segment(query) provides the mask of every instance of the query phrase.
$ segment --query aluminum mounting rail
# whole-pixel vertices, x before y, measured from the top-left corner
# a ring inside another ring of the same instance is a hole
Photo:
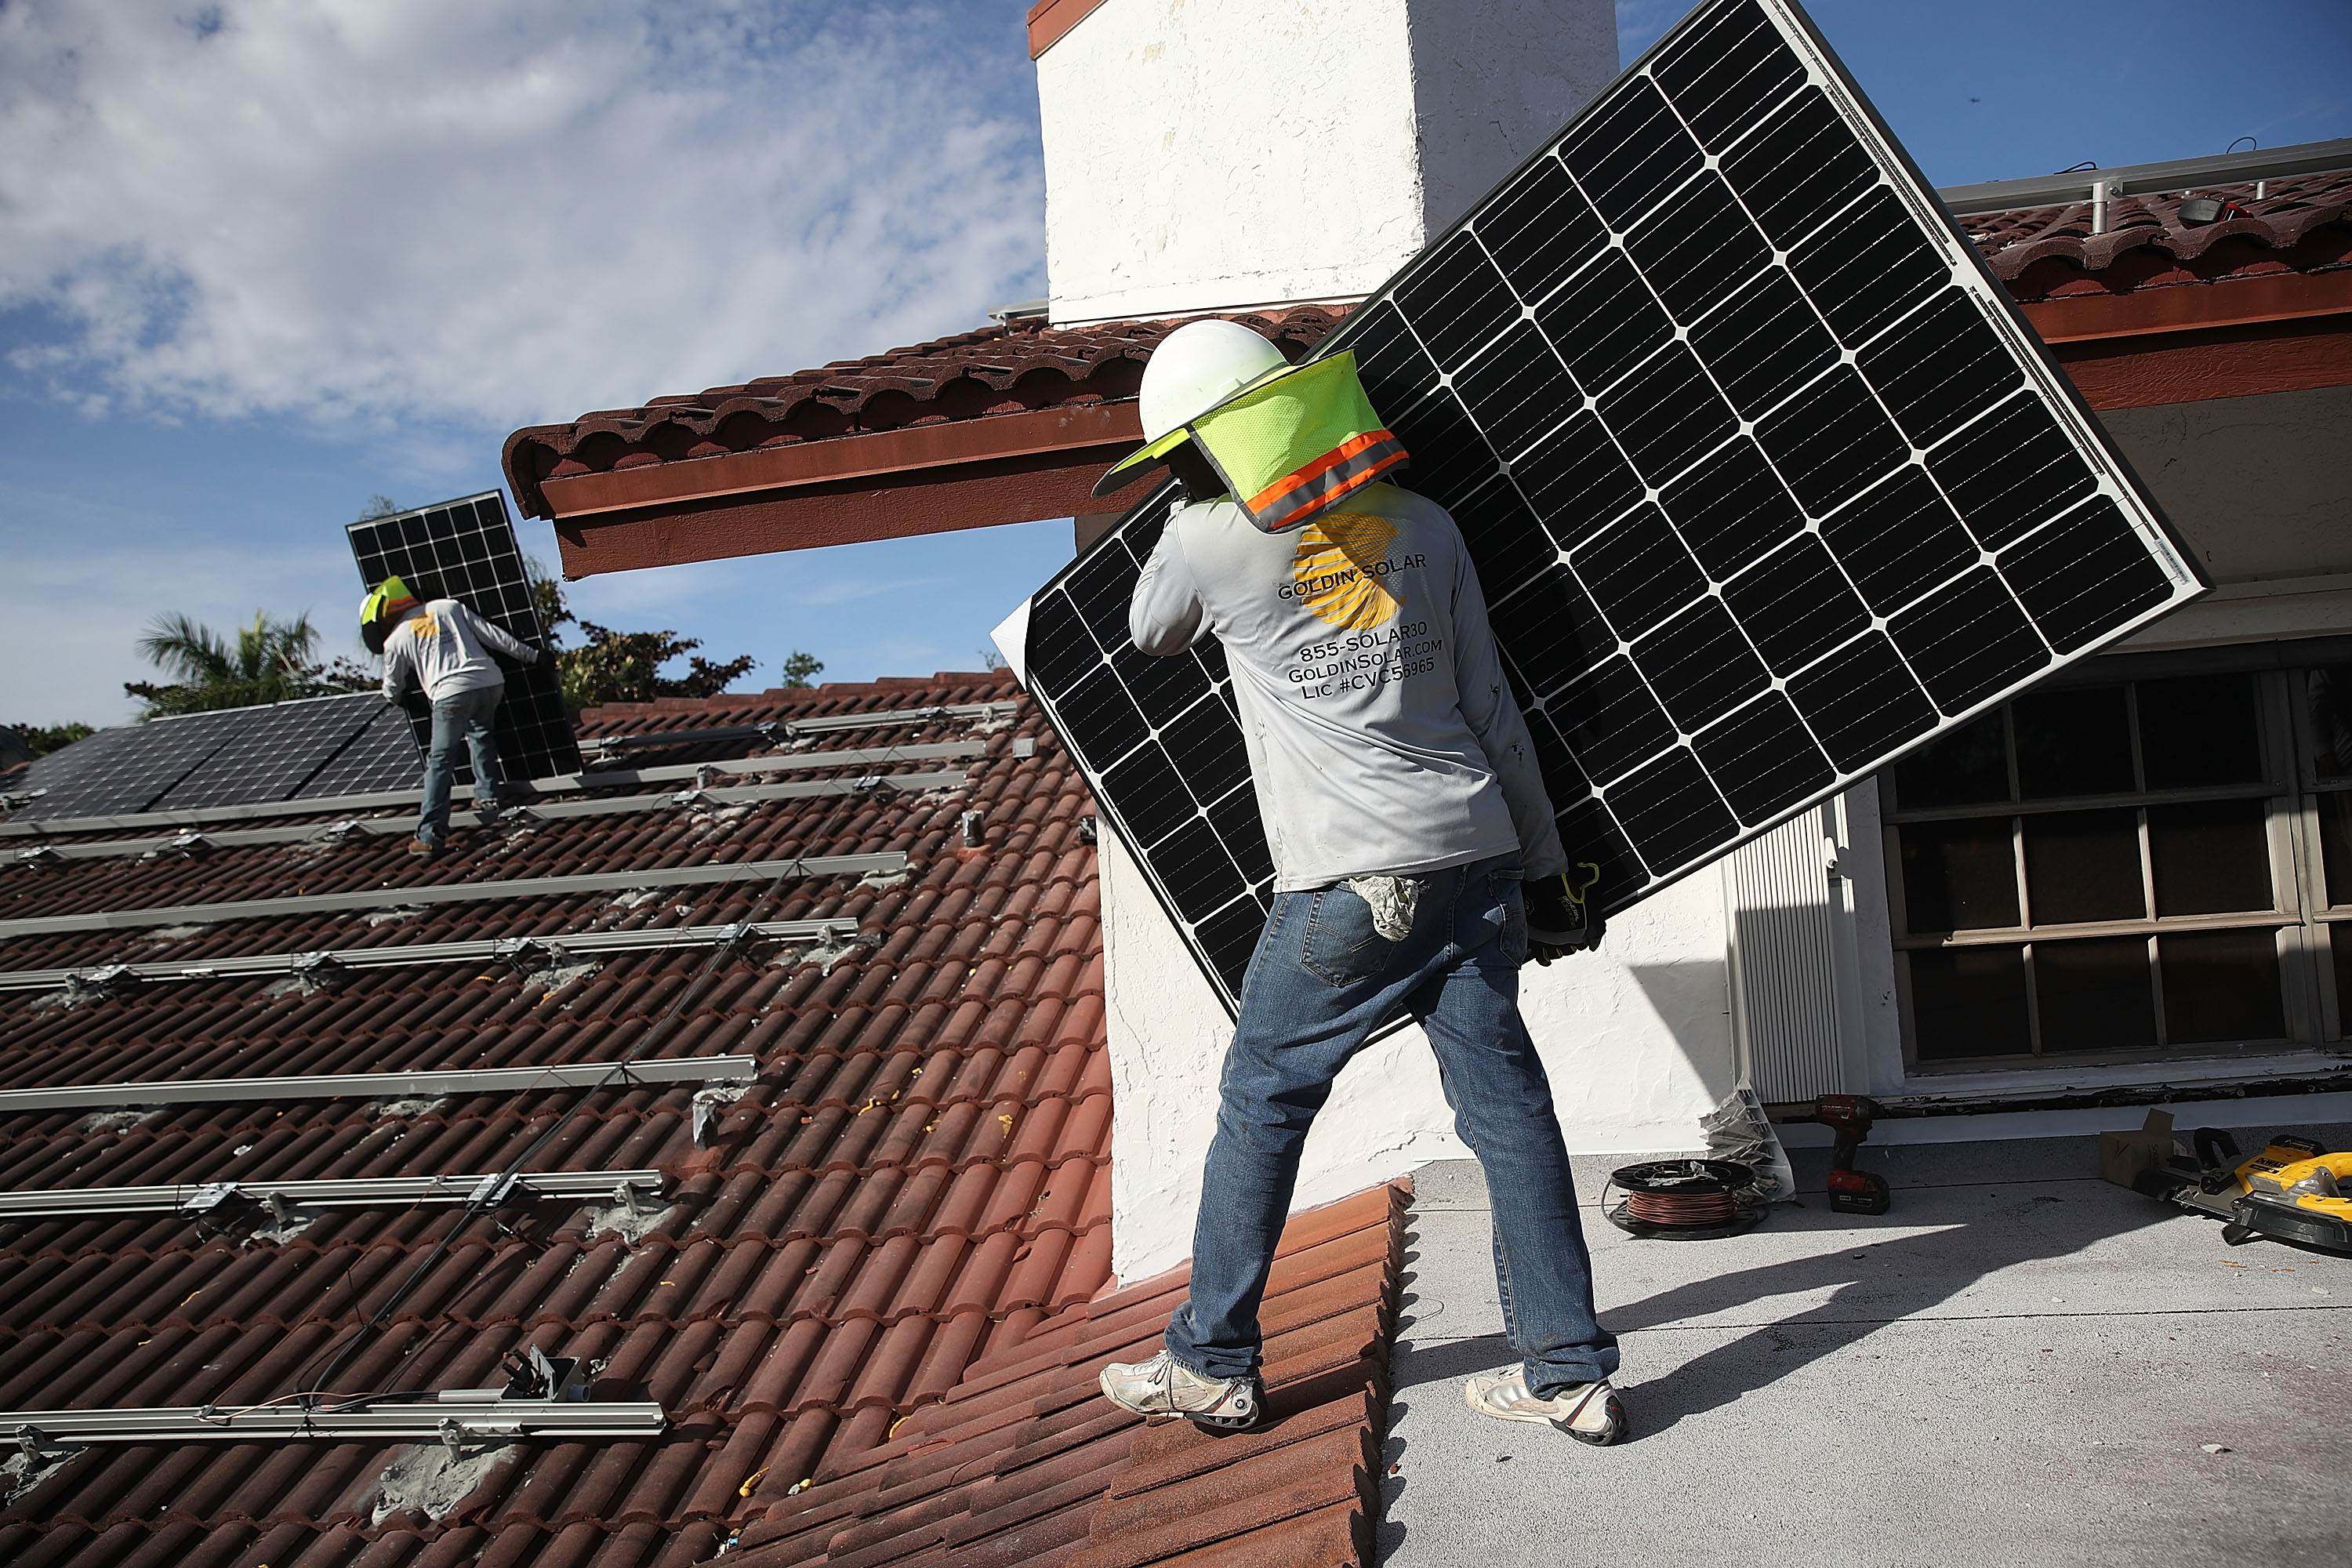
[[[177,1443],[198,1440],[233,1441],[416,1438],[454,1442],[546,1437],[642,1436],[660,1435],[667,1424],[662,1406],[647,1401],[603,1402],[559,1398],[518,1398],[493,1388],[444,1391],[428,1396],[308,1405],[278,1404],[236,1409],[212,1406],[0,1411],[0,1433],[13,1437],[21,1450],[107,1443]]]
[[[0,939],[35,935],[210,923],[339,911],[387,910],[662,888],[704,887],[736,882],[755,886],[773,879],[896,872],[906,868],[908,858],[901,851],[729,862],[702,866],[514,879],[379,888],[242,901],[29,917],[0,921]]]
[[[2032,207],[2088,204],[2102,212],[2108,197],[2189,190],[2205,186],[2255,184],[2260,196],[2264,181],[2352,167],[2352,138],[2271,149],[2104,169],[2085,169],[2053,174],[1943,188],[1937,194],[1958,216]],[[2095,223],[2095,231],[2105,231],[2103,223]]]
[[[548,776],[512,787],[534,799],[540,796],[654,784],[697,781],[707,773],[745,774],[925,762],[973,761],[985,755],[984,742],[958,741],[785,753]],[[0,824],[0,837],[44,839],[59,835],[96,831],[187,827],[415,805],[421,792],[410,789],[314,798]]]
[[[856,937],[858,925],[853,919],[818,919],[597,931],[535,938],[477,939],[445,942],[230,956],[193,962],[122,963],[76,968],[0,972],[0,992],[45,990],[87,985],[100,989],[120,984],[335,974],[339,971],[487,962],[537,965],[612,954],[711,945],[748,939],[825,943]]]
[[[513,1173],[278,1181],[222,1181],[164,1185],[0,1192],[0,1221],[49,1219],[150,1213],[207,1214],[243,1198],[283,1214],[308,1208],[383,1206],[389,1205],[461,1205],[478,1201],[488,1205],[565,1198],[638,1202],[663,1194],[665,1176],[656,1169],[577,1172]]]
[[[747,1083],[756,1076],[758,1059],[746,1054],[692,1058],[553,1064],[547,1066],[184,1080],[129,1081],[0,1090],[0,1113],[198,1103],[376,1098],[406,1099],[464,1093],[518,1093],[547,1089],[656,1083]]]
[[[959,770],[897,773],[873,773],[852,778],[783,781],[742,785],[691,788],[675,793],[609,796],[572,801],[538,801],[509,807],[508,820],[556,820],[641,812],[763,803],[775,800],[860,795],[883,790],[917,791],[968,785],[970,775]],[[205,833],[191,830],[169,837],[43,844],[14,853],[13,861],[22,864],[166,854],[180,850],[306,842],[358,834],[406,837],[416,830],[413,817],[402,816],[346,819],[340,822]],[[478,813],[462,810],[452,815],[453,827],[478,826]]]
[[[580,738],[582,750],[607,754],[685,744],[709,743],[754,739],[778,743],[816,734],[965,720],[982,721],[1014,716],[1019,703],[1010,700],[971,703],[945,704],[773,721],[761,723]]]

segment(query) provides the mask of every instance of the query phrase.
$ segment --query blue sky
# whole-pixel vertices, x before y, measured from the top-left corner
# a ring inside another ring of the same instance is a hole
[[[340,648],[359,589],[339,528],[378,491],[412,505],[497,486],[499,442],[516,426],[856,355],[978,324],[988,306],[1045,290],[1034,88],[1016,0],[933,5],[648,6],[619,1],[149,4],[16,0],[0,4],[0,603],[9,632],[0,669],[0,720],[119,721],[138,626],[170,607],[226,626],[257,610],[310,611]],[[2217,153],[2245,134],[2268,146],[2351,134],[2352,7],[2339,0],[1979,0],[1961,5],[1819,0],[1815,18],[1931,180],[1949,184]],[[701,636],[715,655],[755,654],[754,689],[797,647],[845,680],[974,666],[992,624],[1067,556],[1067,525],[1051,522],[585,580],[571,592],[591,618]],[[1630,59],[1685,11],[1682,0],[1620,0],[1621,52]],[[527,546],[553,561],[547,524],[524,522]]]

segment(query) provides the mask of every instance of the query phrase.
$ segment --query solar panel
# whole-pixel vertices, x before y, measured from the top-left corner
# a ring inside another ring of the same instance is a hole
[[[401,575],[420,599],[452,597],[518,638],[537,647],[544,640],[520,552],[500,493],[495,491],[350,524],[347,530],[364,587],[371,589],[392,574]],[[507,673],[506,695],[498,717],[497,736],[501,765],[509,780],[575,773],[581,766],[574,731],[553,669],[541,666]],[[417,749],[430,746],[430,721],[428,716],[413,718]],[[470,762],[460,754],[458,780],[471,783]]]
[[[1800,10],[1781,0],[1713,0],[1688,17],[1317,349],[1354,351],[1372,401],[1412,458],[1404,483],[1447,506],[1463,530],[1538,748],[1569,857],[1601,865],[1605,906],[1620,910],[2202,591],[2195,570],[2062,376]],[[1269,905],[1271,880],[1253,795],[1233,787],[1240,740],[1213,639],[1176,660],[1146,658],[1127,639],[1126,601],[1176,498],[1164,488],[1031,600],[1025,631],[1026,677],[1229,1008]]]
[[[152,809],[169,810],[285,800],[294,794],[380,715],[389,711],[379,693],[372,691],[305,700],[242,710],[243,720],[230,728],[222,744],[193,771],[152,803]]]
[[[421,784],[422,762],[414,728],[408,715],[379,701],[375,716],[287,798],[311,799],[413,789]]]
[[[149,721],[99,732],[58,752],[62,765],[51,778],[27,781],[47,791],[14,816],[19,821],[138,813],[146,810],[227,742],[247,710],[225,710]]]

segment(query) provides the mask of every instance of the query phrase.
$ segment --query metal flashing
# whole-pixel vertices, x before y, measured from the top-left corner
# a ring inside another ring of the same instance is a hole
[[[714,865],[491,881],[369,889],[273,899],[0,920],[0,938],[218,922],[345,910],[369,910],[670,887],[693,887],[805,877],[897,872],[907,868],[906,854],[892,852],[719,863]]]
[[[554,1089],[685,1082],[740,1086],[757,1075],[757,1058],[732,1056],[568,1063],[528,1067],[179,1080],[156,1080],[54,1086],[0,1090],[0,1113],[82,1110],[224,1101],[424,1097],[464,1093],[515,1093]]]
[[[858,934],[856,920],[816,919],[585,932],[544,938],[476,939],[436,943],[229,956],[190,963],[140,963],[0,973],[0,992],[76,988],[102,994],[141,984],[312,975],[325,977],[342,971],[493,961],[534,967],[588,956],[724,943],[745,940],[827,942]]]

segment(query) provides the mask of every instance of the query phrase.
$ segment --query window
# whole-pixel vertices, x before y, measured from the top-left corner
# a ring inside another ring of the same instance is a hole
[[[1888,884],[1907,1062],[1922,1070],[2284,1049],[2345,1038],[2342,1000],[2352,1001],[2352,663],[2285,664],[2295,645],[2110,661],[2013,700],[1902,761],[1885,776]]]

